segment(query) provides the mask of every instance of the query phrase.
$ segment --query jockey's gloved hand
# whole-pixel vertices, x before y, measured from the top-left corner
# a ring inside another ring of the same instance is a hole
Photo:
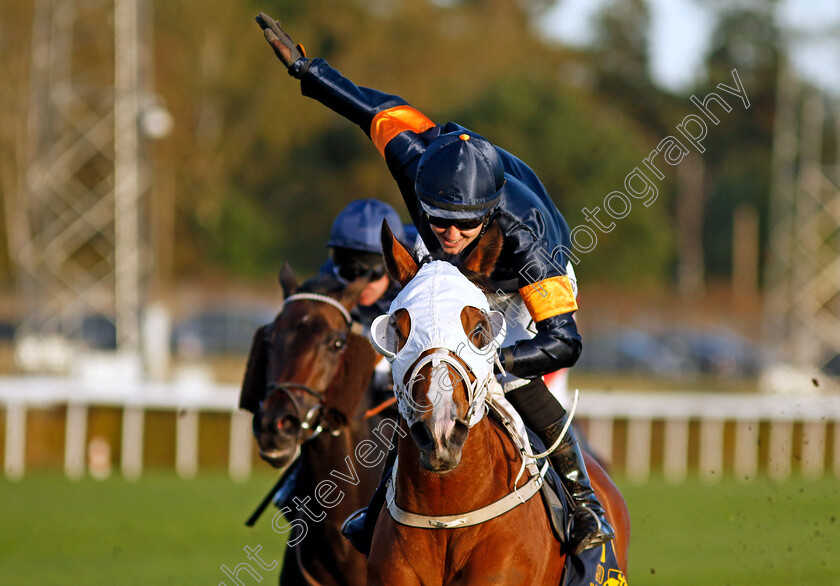
[[[306,57],[304,47],[300,44],[295,44],[289,35],[281,28],[280,23],[262,12],[256,17],[256,21],[262,29],[267,42],[271,45],[277,57],[287,68],[290,75],[298,78],[305,74],[309,67],[309,62]]]

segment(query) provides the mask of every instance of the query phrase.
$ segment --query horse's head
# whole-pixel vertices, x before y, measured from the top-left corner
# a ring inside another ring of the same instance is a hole
[[[280,274],[280,283],[284,292],[284,307],[273,322],[258,329],[253,340],[239,406],[254,413],[254,434],[258,443],[261,457],[275,467],[284,467],[291,461],[299,444],[315,436],[324,430],[335,431],[347,422],[339,420],[353,414],[336,410],[330,402],[329,394],[336,376],[342,368],[348,343],[355,335],[350,332],[349,309],[355,305],[366,283],[364,279],[345,287],[331,276],[320,276],[309,280],[299,287],[293,271],[287,262]]]
[[[391,362],[399,408],[419,452],[422,465],[433,472],[444,472],[457,467],[470,429],[485,413],[484,397],[494,377],[493,369],[498,346],[504,336],[504,322],[501,314],[491,310],[484,292],[472,282],[490,274],[499,255],[502,239],[498,226],[493,224],[459,269],[447,262],[435,261],[420,266],[412,256],[393,236],[387,226],[383,223],[383,252],[389,274],[404,286],[391,306],[390,313],[377,319],[372,325],[371,336],[374,347]]]

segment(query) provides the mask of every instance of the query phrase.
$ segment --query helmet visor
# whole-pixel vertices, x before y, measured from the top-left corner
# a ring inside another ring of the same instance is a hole
[[[454,220],[470,220],[486,217],[494,205],[498,202],[498,198],[489,205],[474,209],[469,209],[459,208],[455,205],[446,208],[435,206],[420,199],[421,206],[428,216],[438,218],[442,218]]]

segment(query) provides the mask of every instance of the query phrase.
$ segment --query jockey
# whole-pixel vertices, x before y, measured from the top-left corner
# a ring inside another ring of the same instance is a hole
[[[553,446],[567,420],[567,412],[541,379],[543,375],[574,365],[582,348],[573,313],[577,310],[575,277],[568,256],[570,249],[569,228],[533,171],[517,158],[495,146],[481,136],[454,123],[436,124],[397,96],[357,86],[321,59],[310,60],[273,19],[262,13],[256,20],[290,75],[300,80],[303,95],[316,99],[363,129],[383,156],[400,189],[409,212],[427,251],[434,257],[457,262],[471,251],[492,221],[498,223],[505,239],[497,265],[490,277],[507,320],[509,332],[499,356],[504,372],[500,377],[507,399],[546,446]],[[567,544],[576,554],[611,540],[615,535],[591,487],[577,439],[571,428],[550,458],[573,502],[573,522]],[[365,516],[350,522],[347,530],[355,546],[368,536],[352,535],[360,524],[371,534],[375,522]],[[378,513],[375,494],[371,511]]]
[[[331,273],[346,285],[359,278],[369,278],[370,282],[362,292],[358,304],[350,311],[354,321],[361,324],[364,336],[368,334],[372,320],[386,312],[399,290],[399,285],[391,280],[386,273],[382,256],[380,232],[383,220],[387,220],[398,240],[407,244],[404,229],[398,214],[389,204],[370,198],[351,201],[334,220],[327,244],[331,258],[320,268],[320,273]]]

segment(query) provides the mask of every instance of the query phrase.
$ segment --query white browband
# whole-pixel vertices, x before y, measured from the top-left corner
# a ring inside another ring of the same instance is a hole
[[[293,301],[304,300],[319,301],[330,305],[337,309],[342,315],[348,325],[352,324],[352,318],[348,310],[340,303],[334,299],[325,295],[314,293],[298,293],[287,297],[284,301],[283,306]]]

